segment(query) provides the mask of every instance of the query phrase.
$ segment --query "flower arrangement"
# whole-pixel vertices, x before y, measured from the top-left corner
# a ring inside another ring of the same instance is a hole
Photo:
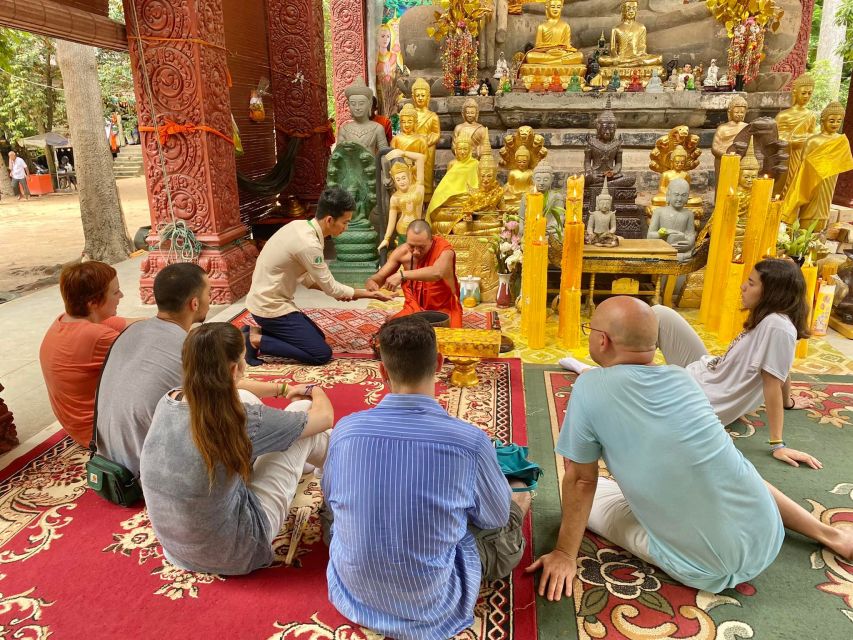
[[[803,260],[807,254],[813,254],[819,251],[823,246],[819,235],[813,233],[818,221],[814,221],[807,229],[802,229],[799,224],[799,221],[795,221],[789,228],[780,229],[777,241],[777,251],[782,252],[786,255],[797,260]]]
[[[519,216],[515,215],[506,215],[504,225],[499,235],[491,239],[489,249],[495,256],[499,273],[509,274],[516,270],[522,262],[523,254],[521,245]]]
[[[465,92],[473,85],[477,83],[478,59],[478,40],[480,20],[491,13],[491,6],[481,6],[480,0],[443,0],[441,4],[443,12],[435,11],[435,23],[427,29],[427,34],[441,45],[441,58],[443,73],[443,84],[448,91],[453,91],[457,81],[461,90]]]

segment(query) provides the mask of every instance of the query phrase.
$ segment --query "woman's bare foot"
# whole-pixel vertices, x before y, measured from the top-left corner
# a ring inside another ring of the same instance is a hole
[[[853,562],[853,527],[845,526],[832,526],[833,533],[823,542],[825,546],[838,556],[847,562]]]
[[[249,339],[250,343],[255,349],[259,349],[261,342],[261,335],[262,335],[260,327],[252,326],[250,324],[249,331]]]

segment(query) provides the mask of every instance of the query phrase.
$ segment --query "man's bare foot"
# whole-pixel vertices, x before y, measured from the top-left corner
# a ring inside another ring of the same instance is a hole
[[[853,562],[853,527],[845,526],[832,526],[833,533],[832,537],[824,541],[825,546],[838,556],[848,562]]]
[[[261,339],[261,327],[251,326],[249,328],[249,340],[251,345],[256,349],[260,349]]]

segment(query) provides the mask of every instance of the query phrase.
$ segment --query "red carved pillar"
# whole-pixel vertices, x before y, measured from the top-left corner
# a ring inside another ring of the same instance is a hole
[[[328,122],[322,4],[320,0],[267,0],[271,78],[271,85],[275,110],[277,145],[282,150],[293,133],[305,134],[323,128]],[[326,131],[311,134],[302,141],[296,160],[293,178],[285,193],[295,195],[304,200],[317,201],[324,186],[327,164],[330,155]]]
[[[151,127],[164,124],[166,119],[184,125],[206,126],[225,135],[228,139],[199,130],[171,135],[160,145],[154,131],[142,132],[142,147],[152,224],[151,245],[158,242],[157,225],[183,220],[203,246],[197,262],[208,272],[211,282],[211,301],[217,304],[229,303],[247,294],[257,253],[253,245],[244,241],[248,232],[240,221],[233,145],[229,142],[232,132],[221,0],[124,0],[124,5],[140,127]],[[142,301],[153,303],[153,280],[160,269],[177,258],[164,249],[152,250],[143,262],[140,289]]]
[[[365,37],[367,32],[365,20],[365,8],[363,0],[330,0],[330,18],[332,39],[333,81],[337,125],[340,126],[351,119],[350,113],[344,91],[358,77],[364,78],[365,83],[369,83]]]
[[[779,72],[787,72],[791,74],[791,80],[795,79],[805,71],[808,57],[809,44],[815,0],[801,0],[802,10],[800,27],[796,43],[794,47],[787,56],[772,66],[772,71]],[[790,80],[783,88],[790,88]]]
[[[848,171],[840,175],[834,192],[833,203],[848,207],[853,207],[853,171]],[[843,132],[848,138],[848,140],[853,141],[853,109],[849,109],[853,104],[853,82],[851,82],[847,100],[848,110],[845,116]]]
[[[0,397],[0,454],[7,452],[19,444],[19,443],[12,413]],[[0,393],[5,388],[0,383]]]

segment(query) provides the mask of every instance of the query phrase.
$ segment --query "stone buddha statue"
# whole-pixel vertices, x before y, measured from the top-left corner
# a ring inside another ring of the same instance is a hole
[[[411,94],[417,117],[415,128],[416,133],[422,136],[427,146],[427,155],[424,176],[425,200],[429,201],[433,193],[435,154],[436,147],[440,136],[440,124],[437,114],[429,109],[430,95],[430,85],[422,78],[418,78],[412,85]]]
[[[787,223],[799,219],[800,228],[808,228],[816,222],[815,232],[821,232],[826,226],[836,184],[840,173],[853,169],[853,158],[851,154],[849,141],[841,130],[846,109],[836,100],[826,106],[820,116],[821,132],[809,138],[804,147],[798,173],[791,180],[782,205],[783,218]],[[816,174],[818,179],[811,177]]]
[[[384,127],[378,123],[370,120],[370,116],[374,95],[372,90],[366,86],[363,79],[359,77],[344,91],[353,120],[341,126],[338,132],[337,143],[353,142],[358,143],[375,156],[380,150],[388,147]]]
[[[476,99],[469,98],[464,101],[462,109],[463,122],[457,125],[454,129],[451,145],[451,149],[455,150],[456,141],[462,137],[466,137],[471,141],[472,155],[478,158],[491,152],[488,129],[483,125],[478,122],[479,110]]]
[[[660,238],[665,240],[677,250],[679,262],[688,259],[695,244],[696,236],[693,213],[686,206],[689,195],[690,186],[685,179],[676,179],[670,182],[667,192],[667,205],[654,209],[646,238],[652,239]]]
[[[806,141],[815,133],[817,121],[814,113],[807,107],[814,90],[814,80],[809,74],[802,74],[792,82],[791,97],[792,106],[779,112],[775,118],[780,139],[788,142],[788,170],[777,177],[774,187],[774,193],[783,196],[799,167]]]
[[[738,133],[748,125],[744,122],[747,109],[747,100],[738,94],[730,100],[727,110],[728,116],[728,121],[718,126],[715,132],[712,144],[712,153],[714,157],[715,165],[715,173],[718,178],[720,167],[720,159],[728,150],[733,143]]]
[[[394,162],[389,171],[395,190],[390,199],[389,217],[384,239],[378,246],[378,250],[389,247],[396,231],[395,245],[398,246],[405,241],[406,231],[410,222],[423,217],[424,186],[417,180],[412,167],[405,159]],[[418,168],[422,174],[423,168],[422,164]]]
[[[741,159],[737,192],[738,203],[737,218],[735,232],[735,241],[732,259],[737,260],[741,258],[742,252],[742,245],[747,221],[747,217],[753,182],[759,174],[760,168],[760,163],[754,152],[754,142],[750,139],[746,153]]]
[[[545,21],[537,27],[534,47],[526,53],[520,72],[523,77],[539,75],[548,78],[559,76],[563,82],[568,82],[572,75],[584,75],[586,70],[583,65],[584,55],[571,45],[571,28],[562,18],[563,0],[545,0]]]
[[[479,187],[478,162],[471,154],[471,141],[466,138],[461,138],[456,142],[455,159],[448,164],[447,172],[437,186],[427,209],[427,221],[431,224],[433,231],[441,235],[447,235],[453,230],[456,224],[462,220],[464,214],[462,207],[467,200],[469,189]]]
[[[586,231],[585,243],[597,246],[614,247],[619,245],[620,239],[616,234],[616,216],[613,207],[613,201],[608,189],[606,178],[601,192],[596,198],[596,209],[590,213],[586,225]]]
[[[662,62],[662,56],[651,54],[647,51],[647,31],[645,26],[637,21],[638,3],[634,0],[628,0],[623,3],[621,8],[622,22],[611,30],[611,36],[610,55],[600,55],[598,61],[606,78],[611,77],[614,70],[618,70],[621,75],[628,77],[636,69],[644,83],[649,80],[653,69],[657,68],[659,73],[663,73]]]

